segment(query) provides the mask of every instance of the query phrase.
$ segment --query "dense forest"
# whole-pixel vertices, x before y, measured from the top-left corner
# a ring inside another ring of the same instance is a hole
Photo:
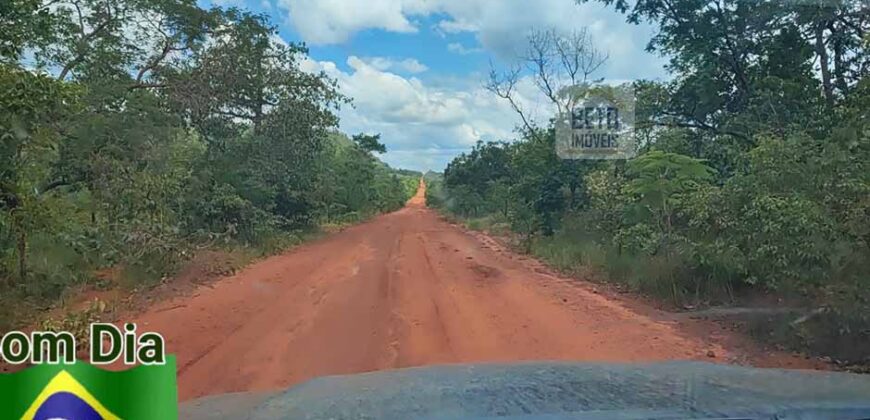
[[[150,284],[172,273],[198,250],[225,247],[246,247],[267,252],[282,249],[323,224],[353,222],[379,212],[399,208],[412,193],[421,174],[392,170],[374,156],[386,151],[378,136],[358,135],[349,138],[337,132],[337,109],[350,103],[328,76],[303,71],[300,66],[307,57],[306,46],[283,42],[266,17],[233,8],[204,10],[192,0],[5,0],[0,6],[0,231],[0,328],[7,328],[26,301],[39,308],[52,303],[72,285],[94,283],[98,270],[120,269],[122,280],[135,287]]]
[[[510,229],[525,249],[565,270],[597,269],[605,278],[660,297],[678,306],[731,303],[747,296],[772,296],[775,305],[798,305],[812,310],[805,317],[790,320],[784,333],[800,344],[848,361],[865,362],[870,355],[870,124],[870,54],[870,14],[864,1],[805,2],[734,0],[695,1],[691,0],[603,0],[605,4],[625,14],[629,23],[650,22],[658,27],[647,48],[669,58],[670,81],[635,81],[637,157],[623,161],[561,160],[554,154],[554,125],[526,119],[518,102],[511,102],[523,118],[519,141],[481,143],[449,164],[441,179],[430,174],[429,202],[483,227]],[[492,90],[509,101],[517,77],[529,73],[546,90],[557,80],[547,66],[564,61],[581,64],[561,73],[581,76],[586,89],[596,89],[596,70],[605,57],[585,35],[564,38],[543,32],[531,37],[526,73],[515,70],[505,78],[493,73]],[[576,46],[576,54],[565,61],[564,46]]]

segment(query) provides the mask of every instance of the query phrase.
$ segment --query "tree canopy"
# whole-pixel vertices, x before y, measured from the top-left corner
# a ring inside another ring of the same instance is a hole
[[[671,298],[676,304],[730,302],[755,292],[775,293],[821,309],[822,321],[804,322],[795,333],[809,345],[845,360],[862,361],[868,354],[870,241],[870,126],[870,78],[870,55],[866,54],[870,16],[865,1],[804,2],[736,0],[601,0],[626,16],[627,23],[650,22],[657,30],[647,47],[669,59],[670,81],[636,81],[638,157],[627,161],[562,161],[555,156],[553,124],[523,120],[519,141],[481,144],[450,162],[438,188],[432,188],[433,202],[461,216],[504,223],[520,235],[527,249],[567,269],[593,266],[639,290]],[[511,102],[511,83],[519,73],[507,73],[514,78],[491,77],[492,89]]]
[[[325,223],[348,222],[400,207],[409,196],[420,175],[396,172],[370,155],[387,151],[377,136],[363,136],[352,142],[337,131],[337,111],[350,100],[339,92],[336,81],[323,74],[304,71],[301,66],[309,51],[302,43],[284,43],[267,17],[238,9],[204,9],[192,0],[12,0],[0,4],[0,91],[0,210],[0,276],[4,281],[0,294],[25,298],[56,298],[68,285],[98,281],[99,270],[120,268],[131,282],[147,284],[169,274],[198,248],[213,246],[246,246],[261,249],[279,248],[303,231]]]

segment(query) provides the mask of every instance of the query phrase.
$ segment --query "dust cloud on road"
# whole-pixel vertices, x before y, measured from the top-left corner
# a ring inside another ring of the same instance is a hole
[[[230,392],[283,388],[318,376],[443,363],[534,360],[633,361],[706,358],[711,345],[678,332],[674,327],[639,314],[594,291],[584,283],[563,279],[537,267],[484,235],[466,232],[440,219],[435,212],[426,208],[423,183],[417,193],[402,210],[383,216],[255,264],[230,277],[148,310],[136,320],[149,330],[161,332],[167,340],[167,352],[177,355],[180,400]]]

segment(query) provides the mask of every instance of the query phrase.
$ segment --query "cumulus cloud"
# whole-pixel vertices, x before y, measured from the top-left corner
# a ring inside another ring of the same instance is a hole
[[[663,67],[664,59],[645,53],[645,44],[653,33],[653,28],[647,25],[628,25],[624,16],[599,3],[591,2],[578,5],[574,0],[537,0],[533,4],[527,0],[278,0],[278,5],[289,13],[289,20],[303,40],[312,44],[337,44],[345,42],[358,32],[371,29],[402,33],[416,33],[424,21],[445,38],[444,45],[449,52],[461,55],[478,53],[490,55],[497,65],[505,65],[516,58],[527,45],[527,35],[531,29],[550,29],[567,32],[586,26],[598,47],[609,54],[609,61],[597,76],[604,76],[607,81],[667,77]],[[508,140],[515,137],[513,130],[520,121],[507,102],[482,88],[483,74],[471,73],[446,79],[415,59],[403,57],[350,55],[344,67],[328,61],[307,61],[301,64],[307,71],[323,71],[337,80],[343,93],[354,99],[355,107],[344,107],[340,113],[342,130],[349,133],[381,132],[389,150],[383,159],[392,165],[416,169],[442,169],[450,159],[480,140]],[[524,76],[516,87],[519,103],[529,117],[544,124],[555,110],[541,96],[532,80]]]
[[[291,21],[304,39],[313,44],[339,43],[348,40],[354,33],[367,29],[379,29],[395,32],[414,32],[419,30],[413,20],[419,17],[447,15],[434,26],[442,33],[472,32],[486,51],[503,60],[510,60],[524,47],[526,34],[533,28],[552,28],[565,32],[586,26],[599,47],[611,55],[606,70],[606,77],[625,78],[647,77],[652,78],[664,76],[663,59],[643,52],[644,46],[654,31],[649,25],[630,25],[624,22],[624,16],[605,6],[595,2],[578,4],[573,0],[538,0],[533,4],[526,0],[280,0],[280,4],[289,12]]]
[[[473,23],[467,21],[447,20],[442,20],[437,23],[436,27],[443,32],[451,34],[463,32],[475,32],[481,29],[479,26]]]
[[[411,58],[399,60],[383,57],[367,57],[362,59],[363,61],[381,71],[391,70],[397,70],[403,72],[415,74],[424,72],[428,70],[428,67],[415,59]]]
[[[340,112],[342,131],[349,133],[368,132],[380,132],[389,152],[382,159],[394,166],[422,170],[431,169],[440,170],[456,155],[471,148],[478,141],[512,140],[515,136],[514,129],[519,122],[517,116],[506,102],[487,91],[477,82],[457,80],[451,83],[439,85],[427,84],[413,76],[407,77],[378,68],[370,61],[352,55],[347,59],[348,71],[342,71],[334,62],[307,60],[302,62],[303,70],[313,72],[324,72],[338,81],[340,89],[354,100],[354,107],[344,107]],[[544,118],[550,110],[537,95],[532,81],[524,79],[518,88],[523,105],[532,113],[537,112]]]
[[[241,7],[245,5],[245,4],[244,0],[212,0],[212,4],[216,6],[223,7]]]
[[[461,55],[465,55],[483,52],[482,48],[468,48],[460,43],[448,43],[447,47],[448,51]]]
[[[408,0],[376,0],[354,1],[332,0],[279,0],[278,4],[289,12],[289,17],[295,27],[303,36],[306,41],[315,44],[326,44],[343,42],[356,32],[367,29],[374,28],[394,32],[407,33],[416,32],[417,28],[410,22],[407,16],[414,12]]]

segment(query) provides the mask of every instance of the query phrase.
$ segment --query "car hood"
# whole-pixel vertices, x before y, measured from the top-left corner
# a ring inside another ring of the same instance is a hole
[[[211,419],[253,419],[376,418],[381,419],[506,417],[511,418],[656,419],[687,418],[870,418],[870,376],[829,372],[761,369],[696,362],[672,362],[648,364],[619,364],[536,362],[530,363],[452,365],[404,369],[319,378],[280,392],[230,394],[203,398],[185,403],[180,407],[180,418],[196,420]]]

